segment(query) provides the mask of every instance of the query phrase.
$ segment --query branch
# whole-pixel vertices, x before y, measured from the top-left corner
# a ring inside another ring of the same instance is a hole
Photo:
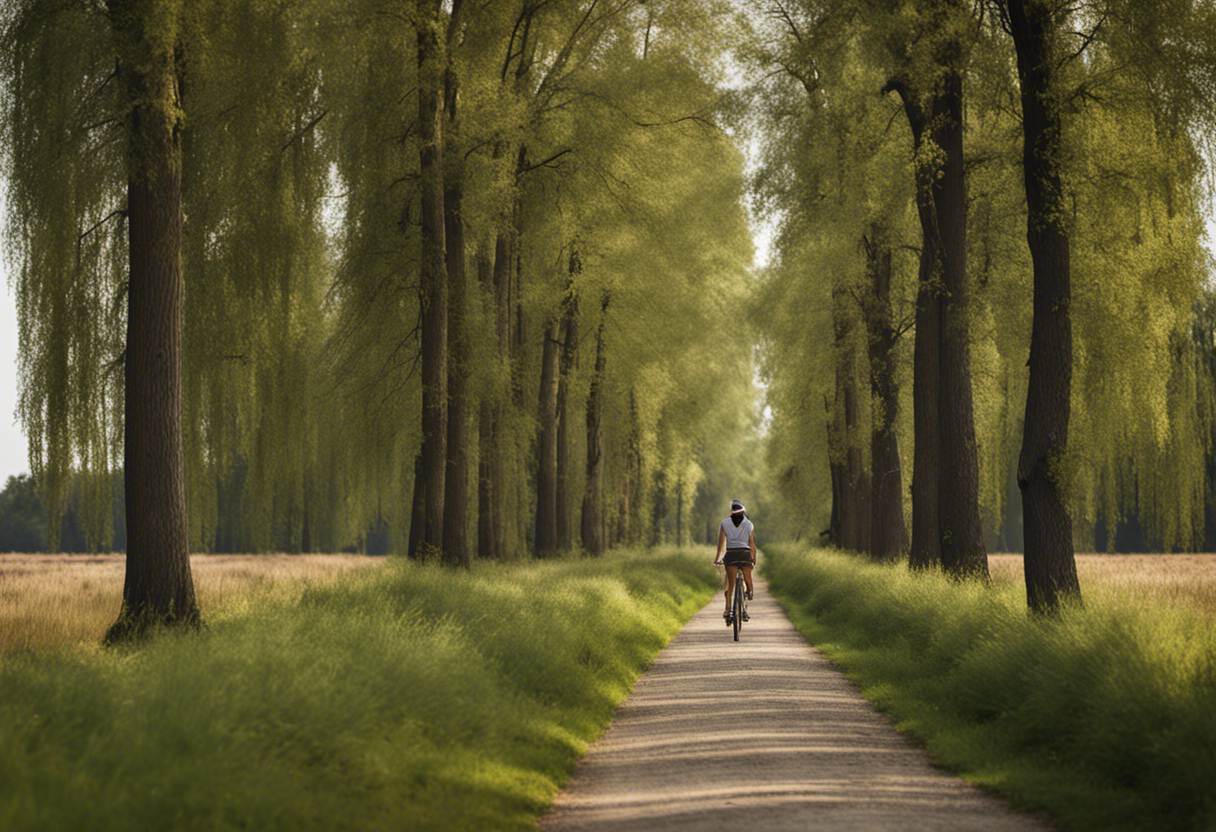
[[[526,165],[519,170],[519,176],[541,167],[552,166],[551,163],[566,155],[574,152],[573,148],[566,148],[539,162]]]
[[[307,124],[288,139],[280,148],[280,152],[284,152],[292,145],[300,141],[304,135],[314,128],[327,114],[329,110],[327,108],[322,110],[319,114],[313,117]]]
[[[112,219],[116,217],[125,217],[128,211],[124,208],[120,208],[114,210],[98,221],[78,236],[78,245],[84,241],[84,239]]]

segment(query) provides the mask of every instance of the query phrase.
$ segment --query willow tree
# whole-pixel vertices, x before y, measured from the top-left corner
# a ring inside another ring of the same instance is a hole
[[[1066,206],[1061,174],[1061,125],[1059,80],[1055,77],[1062,52],[1057,32],[1059,12],[1046,0],[1010,0],[1008,10],[1018,61],[1024,135],[1024,167],[1028,212],[1028,241],[1034,266],[1034,321],[1031,339],[1024,439],[1017,477],[1023,496],[1025,543],[1025,575],[1029,606],[1037,610],[1054,609],[1064,599],[1081,597],[1073,553],[1072,524],[1067,502],[1064,475],[1071,401],[1072,341],[1070,302],[1069,238],[1065,225]]]
[[[41,3],[17,4],[6,17],[6,155],[12,187],[16,252],[20,264],[19,305],[23,313],[21,348],[25,368],[21,409],[30,434],[33,467],[54,496],[73,460],[91,471],[111,465],[109,448],[122,444],[128,555],[121,614],[106,636],[112,641],[133,637],[158,624],[197,624],[199,616],[190,570],[181,419],[182,210],[181,195],[180,5],[114,1],[103,12],[96,8],[45,8]],[[127,234],[108,236],[106,226],[123,220]],[[109,431],[121,423],[122,443]],[[122,384],[110,382],[121,367]]]

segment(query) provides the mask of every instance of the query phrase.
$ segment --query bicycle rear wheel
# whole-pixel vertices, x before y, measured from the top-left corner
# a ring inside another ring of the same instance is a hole
[[[738,642],[742,625],[743,597],[742,581],[737,579],[735,584],[733,600],[732,618],[733,622],[733,640]]]

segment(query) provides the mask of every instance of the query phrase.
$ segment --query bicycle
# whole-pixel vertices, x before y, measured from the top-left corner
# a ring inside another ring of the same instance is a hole
[[[746,584],[742,568],[738,568],[736,574],[730,619],[734,641],[739,641],[740,633],[742,626],[749,618],[747,612],[747,601]]]

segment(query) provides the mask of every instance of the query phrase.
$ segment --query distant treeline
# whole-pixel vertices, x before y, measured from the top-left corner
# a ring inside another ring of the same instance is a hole
[[[48,512],[32,478],[27,474],[10,476],[0,494],[0,552],[49,552]],[[90,539],[82,503],[83,489],[74,477],[59,524],[59,543],[55,552],[78,553],[125,550],[126,535],[121,472],[113,474],[111,511],[112,539]],[[1113,527],[1102,515],[1092,529],[1092,546],[1097,551],[1124,553],[1150,552],[1159,550],[1135,512],[1117,519]],[[717,526],[701,517],[691,523],[680,515],[678,500],[669,517],[665,500],[657,500],[651,535],[658,541],[688,540],[713,543]],[[1006,505],[1006,516],[997,523],[986,523],[986,535],[991,551],[1020,552],[1022,547],[1019,494],[1014,481]],[[338,551],[378,555],[394,552],[405,543],[382,518],[338,547]],[[247,551],[240,535],[241,519],[239,511],[220,518],[215,542],[202,551],[227,553]],[[1201,550],[1216,551],[1216,508],[1210,498],[1206,506]],[[276,541],[275,551],[303,552],[300,541],[285,527]],[[1216,455],[1209,455],[1207,462],[1208,482],[1216,494]]]

